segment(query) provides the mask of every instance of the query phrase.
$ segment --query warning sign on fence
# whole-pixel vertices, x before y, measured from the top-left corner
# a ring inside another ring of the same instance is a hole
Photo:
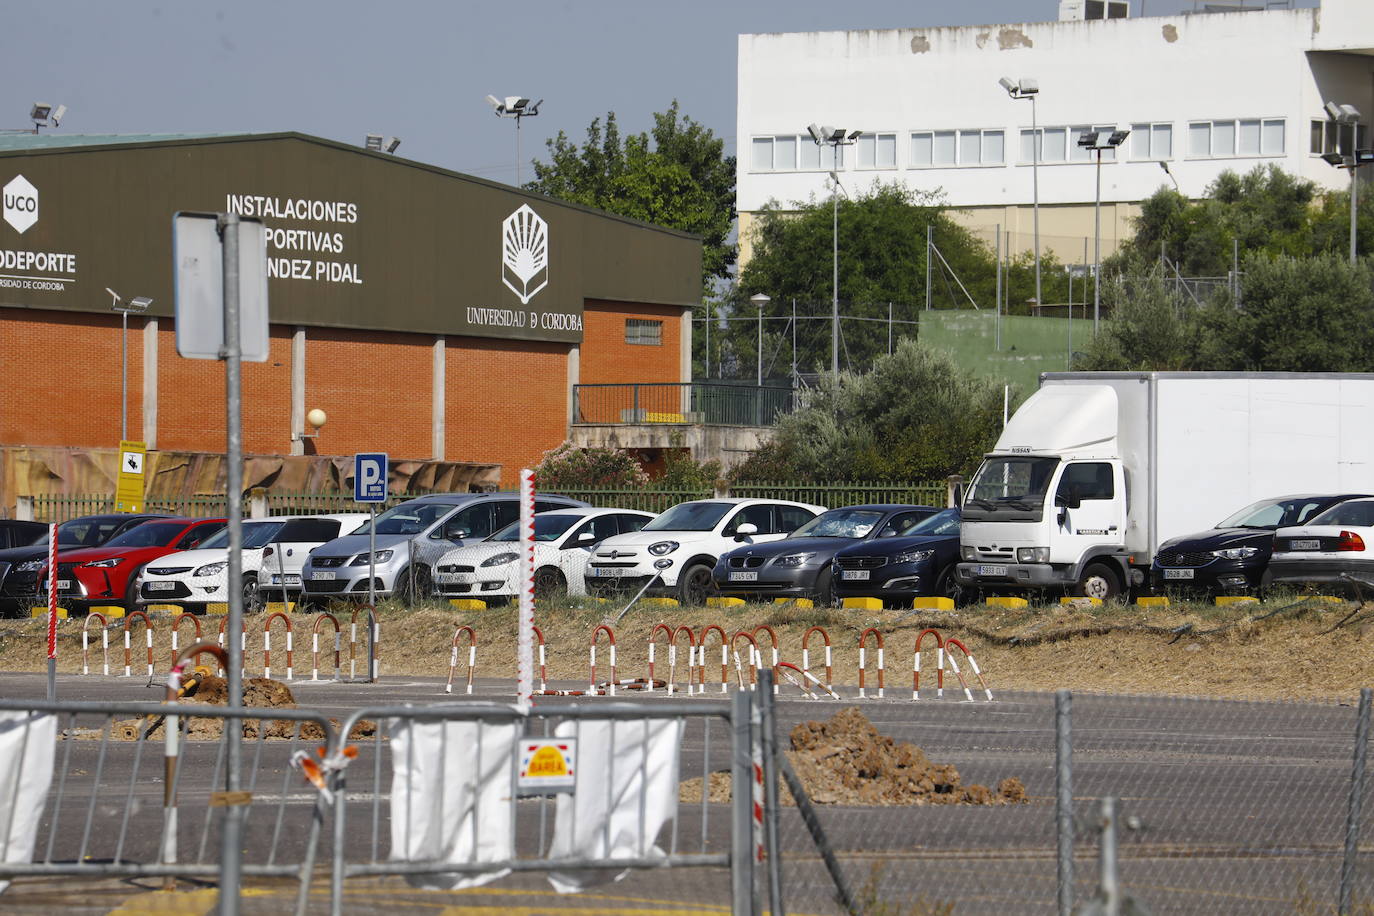
[[[556,739],[523,739],[518,747],[520,755],[517,782],[518,794],[544,794],[550,792],[572,792],[575,787],[576,738]]]

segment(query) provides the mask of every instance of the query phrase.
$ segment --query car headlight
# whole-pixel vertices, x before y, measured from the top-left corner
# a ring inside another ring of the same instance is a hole
[[[88,568],[107,568],[117,566],[124,562],[124,558],[120,557],[111,558],[83,563],[82,566]]]
[[[893,557],[893,563],[898,564],[913,563],[923,561],[932,558],[935,554],[935,550],[931,549],[917,549],[902,552],[897,554]]]
[[[199,567],[193,571],[193,576],[200,577],[213,576],[221,574],[227,566],[227,561],[218,561]]]
[[[392,549],[377,550],[373,555],[373,565],[382,563],[391,559],[394,553]],[[349,565],[352,566],[364,566],[368,565],[368,554],[362,554],[355,558]]]
[[[1049,560],[1049,547],[1031,547],[1029,548],[1018,548],[1016,552],[1017,563],[1047,563]]]
[[[1233,560],[1240,560],[1249,558],[1254,556],[1260,552],[1258,547],[1252,546],[1246,546],[1242,547],[1227,548],[1210,552],[1214,556],[1222,559]]]
[[[31,559],[17,564],[15,568],[15,572],[36,572],[44,566],[46,561],[42,559]]]
[[[960,556],[963,561],[974,561],[978,559],[977,555],[976,548],[971,545],[964,545],[960,544]]]
[[[519,559],[519,555],[514,552],[504,552],[492,556],[482,562],[479,566],[486,568],[504,565],[514,562]]]
[[[649,553],[655,556],[663,556],[674,551],[680,547],[679,543],[674,541],[663,541],[652,544],[647,548]]]
[[[798,568],[804,565],[815,556],[814,552],[806,552],[779,556],[774,562],[774,566],[781,568]]]

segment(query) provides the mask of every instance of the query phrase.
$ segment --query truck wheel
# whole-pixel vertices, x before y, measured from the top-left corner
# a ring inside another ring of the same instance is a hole
[[[1121,592],[1121,585],[1117,573],[1108,565],[1101,563],[1091,563],[1084,569],[1076,590],[1079,596],[1097,598],[1107,602],[1117,597]]]

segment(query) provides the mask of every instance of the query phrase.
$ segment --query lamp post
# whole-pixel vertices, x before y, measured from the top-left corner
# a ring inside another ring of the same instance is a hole
[[[758,310],[757,384],[761,389],[763,378],[763,310],[771,298],[765,294],[759,293],[750,297],[750,302],[754,304]]]
[[[1358,140],[1357,125],[1361,114],[1353,105],[1328,102],[1325,107],[1331,122],[1337,126],[1337,150],[1323,154],[1322,158],[1334,167],[1350,169],[1351,191],[1349,257],[1353,265],[1357,260],[1358,167],[1374,162],[1374,151],[1354,149]],[[1340,151],[1340,128],[1348,125],[1351,133],[1348,155]]]
[[[127,425],[127,319],[130,312],[143,313],[153,301],[150,297],[135,297],[127,302],[123,301],[120,295],[109,288],[105,289],[112,297],[112,310],[121,313],[121,442],[128,440]]]
[[[1094,262],[1094,319],[1093,330],[1095,335],[1098,329],[1100,314],[1100,278],[1101,256],[1100,248],[1101,238],[1100,215],[1101,191],[1101,171],[1102,151],[1107,150],[1116,150],[1124,141],[1131,131],[1118,129],[1113,131],[1103,140],[1101,131],[1085,131],[1079,138],[1077,143],[1079,147],[1096,153],[1095,233]]]
[[[1039,233],[1038,182],[1038,161],[1041,142],[1038,132],[1036,102],[1039,91],[1036,79],[1023,78],[1016,82],[1004,77],[999,82],[1013,100],[1027,100],[1031,102],[1032,118],[1033,186],[1033,216],[1035,283],[1035,300],[1037,305],[1042,304],[1041,269],[1041,254]]]
[[[838,257],[838,196],[839,190],[838,171],[840,164],[840,149],[844,146],[852,145],[863,132],[858,130],[848,132],[844,129],[817,125],[813,123],[808,126],[809,135],[818,146],[829,145],[832,149],[832,174],[835,178],[835,186],[832,192],[832,354],[831,367],[833,375],[838,376],[839,364]]]
[[[493,106],[494,114],[499,117],[514,118],[516,125],[516,177],[515,186],[519,187],[521,183],[521,136],[520,132],[521,120],[525,117],[535,116],[539,114],[538,108],[543,103],[542,99],[532,104],[528,98],[512,96],[500,99],[488,94],[486,101]]]

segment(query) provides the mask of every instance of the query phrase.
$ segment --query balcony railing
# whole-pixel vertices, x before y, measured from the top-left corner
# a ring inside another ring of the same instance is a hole
[[[778,416],[792,412],[797,407],[797,389],[784,386],[750,386],[704,383],[639,383],[635,384],[582,384],[573,386],[573,423],[578,424],[677,424],[767,426],[774,425]]]

